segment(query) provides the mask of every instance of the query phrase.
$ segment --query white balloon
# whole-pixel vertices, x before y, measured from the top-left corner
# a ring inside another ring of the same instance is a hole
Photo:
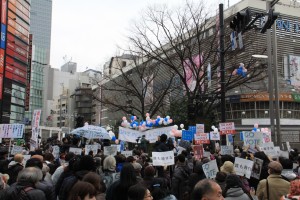
[[[213,130],[214,133],[218,133],[218,128],[214,128],[214,132]]]
[[[174,129],[178,130],[178,125],[174,125],[174,127],[173,125]]]
[[[212,131],[213,130],[216,128],[213,124],[211,127]]]
[[[163,121],[163,124],[166,125],[168,124],[167,121]]]
[[[180,124],[180,128],[183,129],[184,128],[184,124]]]
[[[159,125],[161,125],[163,122],[164,121],[159,121]]]

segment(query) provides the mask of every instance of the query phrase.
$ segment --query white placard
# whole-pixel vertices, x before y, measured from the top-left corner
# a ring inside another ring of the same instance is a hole
[[[253,161],[240,158],[236,157],[235,160],[234,165],[234,169],[237,175],[244,176],[249,179],[251,175],[253,166]]]
[[[251,177],[252,177],[256,179],[260,179],[260,176],[263,163],[263,160],[262,160],[258,158],[254,157],[253,162],[254,162],[252,170]]]
[[[59,158],[60,147],[56,145],[57,146],[52,146],[52,153],[55,158],[55,159]]]
[[[174,165],[175,161],[174,163],[174,152],[172,151],[167,151],[165,152],[152,152],[153,167],[154,166],[161,166],[170,165]]]
[[[186,149],[180,146],[178,146],[177,148],[176,146],[177,154],[177,155],[181,154],[183,150],[187,150]]]
[[[104,146],[104,155],[110,156],[109,155],[115,156],[116,154],[117,156],[117,146]]]
[[[277,156],[275,157],[279,157],[280,155],[280,153],[281,151],[279,146],[274,146],[274,150],[275,150]]]
[[[31,157],[31,155],[23,155],[24,158],[22,163],[24,167],[26,165],[27,159],[28,161]]]
[[[234,154],[233,147],[232,145],[226,146],[221,145],[221,155],[233,155]]]
[[[132,156],[132,152],[134,151],[123,151],[120,153],[126,157],[131,156]]]
[[[24,153],[23,152],[23,147],[15,145],[12,147],[11,154],[11,155],[20,154]]]
[[[205,132],[204,125],[205,124],[196,124],[196,133],[204,133]]]
[[[280,157],[289,158],[289,152],[287,151],[280,151]]]
[[[121,152],[121,145],[118,145],[114,144],[110,146],[116,146],[117,148],[117,152]]]
[[[216,133],[212,131],[211,133],[210,131],[210,140],[220,140],[220,133],[218,132]]]
[[[93,151],[93,155],[96,155],[98,152],[98,144],[94,145],[85,145],[85,155],[88,155],[90,151]]]
[[[210,158],[211,154],[209,151],[204,151],[203,153],[203,157]]]
[[[270,156],[273,157],[277,157],[278,155],[276,151],[275,150],[273,142],[269,142],[267,143],[263,143],[260,147],[261,150],[265,152],[265,154]]]
[[[243,132],[244,146],[246,146],[250,145],[251,148],[255,148],[256,145],[260,146],[263,142],[263,134],[260,132],[245,131]]]
[[[171,125],[170,127],[158,128],[153,129],[141,132],[142,131],[138,131],[127,128],[121,127],[119,127],[119,135],[118,139],[124,141],[135,143],[136,143],[136,141],[139,137],[141,138],[144,134],[146,139],[147,140],[151,143],[155,143],[160,135],[165,134],[169,137],[171,136],[170,134],[172,130],[173,127]]]
[[[21,138],[23,137],[24,125],[25,124],[0,124],[0,138]]]
[[[211,179],[216,177],[217,172],[219,171],[218,168],[216,161],[217,160],[213,160],[209,162],[202,165],[203,170],[206,176],[206,177]]]
[[[76,148],[70,147],[69,150],[69,152],[72,152],[76,155],[81,155],[82,151],[82,149],[80,148]]]

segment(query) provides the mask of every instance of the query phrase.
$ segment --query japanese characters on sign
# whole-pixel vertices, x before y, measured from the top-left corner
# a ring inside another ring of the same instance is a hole
[[[219,171],[218,168],[216,161],[217,160],[213,160],[209,162],[202,165],[203,170],[206,176],[206,177],[211,179],[216,177],[217,172]]]
[[[219,132],[215,133],[216,132],[212,131],[210,133],[210,140],[215,140],[213,141],[220,140],[220,133]]]
[[[15,145],[12,147],[11,154],[11,155],[20,154],[22,154],[23,150],[23,147]]]
[[[55,159],[59,158],[59,154],[60,150],[59,146],[52,146],[52,153],[55,158]]]
[[[118,154],[117,153],[118,147],[116,146],[104,146],[104,155],[110,156],[108,155],[110,155],[114,156]]]
[[[0,124],[0,138],[22,138],[23,136],[24,124]]]
[[[209,138],[209,134],[207,133],[197,133],[194,135],[195,143],[196,144],[209,144],[210,142]]]
[[[94,145],[85,145],[85,155],[88,155],[90,151],[93,151],[93,155],[96,155],[98,151],[98,144]]]
[[[194,133],[192,131],[186,130],[182,130],[182,140],[191,141],[192,141],[194,137]]]
[[[273,157],[277,157],[278,155],[276,151],[275,150],[273,142],[269,142],[267,143],[263,143],[260,147],[261,150],[265,152],[265,154],[270,156]]]
[[[174,155],[173,151],[168,151],[164,152],[152,152],[153,167],[154,166],[158,166],[173,165],[175,163],[174,160]]]
[[[221,135],[229,134],[233,134],[237,133],[235,131],[235,127],[234,122],[228,122],[224,123],[219,123],[220,136]]]
[[[193,146],[194,156],[196,160],[199,160],[203,158],[203,146],[201,145],[195,145]]]
[[[125,156],[125,157],[132,156],[132,151],[121,151],[121,154]]]
[[[249,179],[251,175],[253,166],[253,161],[244,159],[237,157],[235,159],[234,165],[234,169],[237,175],[242,176],[244,176]]]
[[[221,155],[233,155],[234,151],[233,153],[233,146],[231,145],[227,146],[221,145]]]
[[[72,152],[76,155],[81,155],[82,151],[82,149],[80,148],[76,148],[70,147],[69,150],[69,152]]]

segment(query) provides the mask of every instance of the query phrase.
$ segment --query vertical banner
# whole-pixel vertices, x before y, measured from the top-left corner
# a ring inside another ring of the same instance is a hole
[[[37,142],[39,131],[39,126],[41,114],[41,110],[34,110],[32,121],[32,135],[31,139],[36,142]]]
[[[30,97],[30,89],[31,73],[31,68],[32,52],[32,34],[29,34],[29,46],[28,59],[27,76],[26,92],[25,101],[25,111],[29,111]]]

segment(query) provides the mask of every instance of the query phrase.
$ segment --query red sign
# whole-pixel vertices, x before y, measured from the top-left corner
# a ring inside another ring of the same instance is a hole
[[[6,53],[10,56],[19,60],[27,64],[28,60],[28,58],[23,56],[9,48],[7,48],[6,51]]]
[[[9,72],[19,76],[26,79],[27,75],[25,74],[27,73],[23,71],[18,69],[18,68],[15,67],[10,65],[9,63],[6,63],[6,72]]]
[[[6,21],[7,11],[7,0],[2,0],[1,3],[1,23],[6,25]]]
[[[203,158],[203,146],[201,145],[195,145],[193,146],[194,156],[196,160],[199,160]]]
[[[224,123],[219,123],[220,136],[221,135],[229,134],[233,134],[237,133],[235,131],[235,127],[234,122],[228,122]]]
[[[23,78],[17,75],[7,71],[5,73],[5,77],[15,81],[17,81],[25,85],[26,85],[26,78]]]

